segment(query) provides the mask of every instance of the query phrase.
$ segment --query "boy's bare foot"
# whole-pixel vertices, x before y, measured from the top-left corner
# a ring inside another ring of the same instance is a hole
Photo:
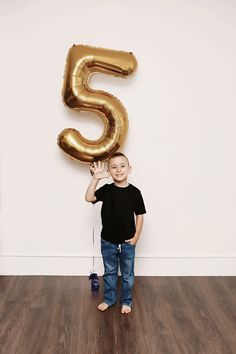
[[[103,303],[99,304],[97,308],[101,311],[104,311],[110,306],[104,302],[101,302]]]
[[[121,313],[130,313],[132,309],[130,306],[126,305],[122,305]]]

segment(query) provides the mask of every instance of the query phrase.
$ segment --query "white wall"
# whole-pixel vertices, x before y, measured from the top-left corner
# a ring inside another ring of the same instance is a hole
[[[236,86],[235,45],[236,24],[235,19],[236,4],[233,0],[223,1],[184,0],[140,1],[119,1],[13,0],[0,3],[1,37],[0,93],[1,97],[1,209],[0,274],[71,274],[88,275],[92,264],[92,206],[84,201],[84,194],[90,179],[89,168],[66,157],[57,145],[57,135],[66,127],[73,127],[89,138],[98,138],[102,131],[102,124],[95,115],[71,113],[62,103],[61,94],[66,56],[70,46],[74,43],[134,52],[139,64],[136,74],[126,80],[103,75],[95,75],[91,83],[93,88],[107,90],[122,101],[129,114],[129,133],[123,150],[128,156],[133,166],[133,172],[130,181],[142,190],[147,211],[142,235],[136,249],[136,275],[236,275],[236,171],[235,160],[236,142],[235,138],[236,124],[235,90]],[[99,243],[99,219],[100,205],[94,206],[96,271],[102,275],[103,269]]]

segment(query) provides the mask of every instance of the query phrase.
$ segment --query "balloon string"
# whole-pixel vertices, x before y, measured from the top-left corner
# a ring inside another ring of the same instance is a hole
[[[94,204],[92,204],[92,215],[93,229],[92,233],[93,237],[93,267],[92,272],[94,272],[94,248],[95,236],[94,238],[95,234],[94,219]]]

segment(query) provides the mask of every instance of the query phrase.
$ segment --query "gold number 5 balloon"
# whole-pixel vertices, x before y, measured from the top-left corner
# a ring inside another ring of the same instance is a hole
[[[103,73],[115,76],[125,77],[133,72],[137,66],[137,62],[135,57],[132,53],[82,45],[73,45],[68,52],[66,67],[64,75],[63,96],[64,103],[70,108],[77,112],[84,111],[91,111],[96,113],[104,121],[104,131],[101,137],[97,140],[89,140],[82,136],[76,129],[70,128],[65,129],[58,135],[58,144],[63,151],[73,159],[85,163],[89,163],[99,160],[105,160],[118,149],[124,140],[128,127],[128,120],[126,110],[119,100],[108,92],[98,90],[94,90],[89,87],[89,79],[91,75],[97,72]]]

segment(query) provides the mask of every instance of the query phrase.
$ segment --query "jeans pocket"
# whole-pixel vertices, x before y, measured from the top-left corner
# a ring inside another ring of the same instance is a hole
[[[101,238],[101,244],[105,246],[107,245],[108,247],[111,243],[111,242],[104,240],[106,239]]]
[[[129,242],[127,242],[128,245],[132,247],[135,247],[137,245],[132,244]]]

